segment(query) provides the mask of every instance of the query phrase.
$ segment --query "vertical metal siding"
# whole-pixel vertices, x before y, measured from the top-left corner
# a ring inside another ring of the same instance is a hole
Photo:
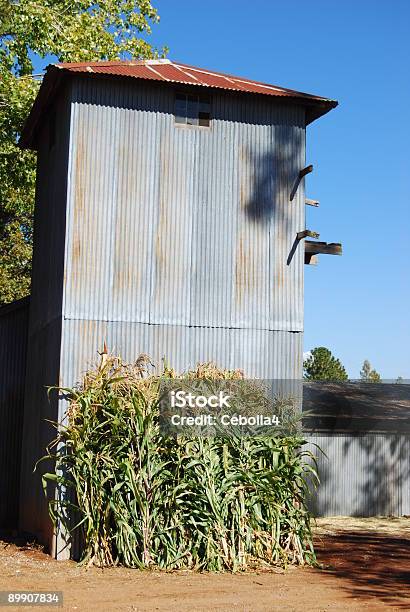
[[[317,435],[309,436],[309,443],[305,446],[316,455],[321,483],[316,493],[310,501],[311,507],[316,516],[345,516],[410,515],[410,436],[398,434],[365,434],[363,435]],[[324,453],[319,452],[314,445],[318,446]]]
[[[68,318],[160,324],[295,331],[303,331],[303,248],[298,248],[289,265],[287,261],[297,231],[304,228],[304,191],[302,183],[293,202],[289,202],[289,193],[299,170],[304,164],[304,110],[300,107],[279,105],[258,97],[244,99],[239,96],[213,93],[213,118],[211,129],[175,126],[173,114],[174,89],[146,84],[87,80],[77,80],[73,93],[73,103],[68,222],[72,230],[67,238],[64,315]]]
[[[28,320],[29,299],[25,298],[7,306],[0,308],[0,528],[16,528],[18,524],[21,455],[24,403],[24,391],[27,350]]]
[[[43,125],[38,137],[38,151],[34,240],[33,271],[30,307],[23,431],[20,496],[20,528],[27,532],[36,534],[40,541],[52,548],[54,543],[53,530],[42,485],[42,474],[53,467],[42,462],[33,474],[35,463],[45,454],[46,445],[55,437],[55,429],[46,420],[56,421],[58,417],[58,404],[56,394],[48,398],[47,387],[59,385],[63,285],[64,273],[64,257],[68,156],[70,105],[64,89],[54,103],[57,119],[55,144],[51,148],[47,122]]]
[[[249,377],[289,379],[289,372],[298,372],[302,351],[302,334],[290,334],[286,332],[267,332],[263,330],[236,330],[217,328],[202,328],[168,325],[151,325],[128,322],[114,322],[66,319],[63,323],[63,342],[61,352],[61,384],[65,387],[80,382],[85,371],[98,361],[98,352],[106,341],[109,349],[130,363],[141,353],[147,353],[160,368],[163,358],[176,369],[182,371],[201,362],[213,361],[222,367],[242,369]],[[60,418],[65,414],[62,406]]]

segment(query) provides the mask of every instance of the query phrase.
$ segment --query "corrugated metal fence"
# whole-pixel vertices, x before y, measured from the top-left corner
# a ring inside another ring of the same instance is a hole
[[[18,511],[20,476],[22,435],[24,404],[24,393],[28,329],[29,297],[0,308],[0,528],[15,528],[18,524]]]
[[[328,435],[324,434],[311,435],[305,449],[311,451],[316,457],[320,480],[320,484],[316,494],[310,500],[310,508],[315,516],[351,516],[364,517],[382,515],[402,516],[410,514],[410,435],[395,433],[368,433],[363,435],[339,434]]]
[[[311,509],[316,516],[342,516],[410,515],[410,385],[385,383],[378,385],[362,381],[332,382],[315,381],[304,384],[303,404],[305,413],[304,425],[309,443],[307,447],[316,455],[321,486],[311,500]]]

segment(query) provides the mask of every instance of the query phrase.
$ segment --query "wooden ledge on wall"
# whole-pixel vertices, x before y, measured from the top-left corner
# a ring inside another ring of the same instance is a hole
[[[308,198],[305,199],[305,204],[309,206],[318,207],[320,206],[320,202],[317,200],[312,199]]]
[[[318,262],[317,255],[319,254],[342,255],[342,243],[330,243],[315,241],[305,241],[305,264],[310,265],[316,265]]]

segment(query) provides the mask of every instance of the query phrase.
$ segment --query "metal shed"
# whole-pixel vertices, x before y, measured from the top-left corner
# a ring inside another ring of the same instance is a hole
[[[305,167],[305,131],[308,124],[337,105],[333,100],[165,60],[55,65],[49,67],[21,138],[22,146],[38,150],[38,164],[32,294],[31,298],[21,486],[21,527],[48,543],[56,556],[64,555],[51,529],[40,483],[40,472],[33,476],[32,469],[53,432],[43,419],[62,419],[65,408],[64,401],[46,398],[46,386],[73,386],[93,361],[103,344],[130,360],[143,351],[158,362],[164,357],[178,370],[211,360],[224,367],[243,369],[252,378],[301,379],[303,327],[303,268],[314,252],[304,248],[306,203],[303,176],[312,169]]]

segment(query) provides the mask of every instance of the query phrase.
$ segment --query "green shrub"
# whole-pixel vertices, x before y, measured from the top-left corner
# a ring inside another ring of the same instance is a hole
[[[165,378],[176,377],[175,372],[165,367],[161,375],[148,372],[146,356],[141,356],[133,366],[127,366],[118,358],[104,356],[100,366],[86,375],[81,387],[67,391],[70,405],[65,423],[59,425],[57,437],[49,451],[56,461],[54,474],[46,474],[43,481],[57,481],[58,498],[50,501],[50,514],[66,530],[71,530],[73,516],[79,517],[77,529],[81,530],[83,561],[103,566],[118,564],[140,568],[154,567],[168,569],[186,568],[215,571],[235,571],[265,565],[315,563],[309,514],[305,505],[308,480],[315,479],[315,474],[301,448],[304,440],[298,436],[268,437],[166,437],[161,435],[158,423],[160,382]],[[210,363],[184,375],[193,378],[241,378],[241,372],[220,370]]]

